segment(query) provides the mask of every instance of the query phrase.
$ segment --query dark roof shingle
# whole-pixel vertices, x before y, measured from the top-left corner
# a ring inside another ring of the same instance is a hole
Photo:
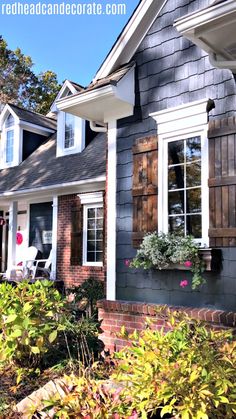
[[[56,134],[54,134],[46,141],[32,154],[18,166],[1,170],[0,173],[0,194],[6,192],[18,192],[23,190],[46,187],[85,180],[92,179],[101,176],[105,176],[106,164],[105,166],[106,156],[106,135],[102,133],[97,135],[89,145],[80,153],[60,157],[56,157]]]
[[[21,120],[27,122],[46,128],[56,131],[57,126],[57,122],[55,119],[39,114],[38,113],[23,109],[13,104],[8,103],[10,104],[9,105],[14,112],[18,117]]]

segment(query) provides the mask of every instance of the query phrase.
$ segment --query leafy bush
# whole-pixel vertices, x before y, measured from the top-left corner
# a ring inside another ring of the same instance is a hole
[[[148,413],[153,414],[159,411],[161,417],[168,413],[182,419],[210,419],[234,418],[236,414],[236,342],[232,342],[231,332],[208,330],[204,325],[197,321],[190,321],[186,316],[179,320],[177,315],[171,315],[170,322],[173,329],[165,334],[163,330],[159,331],[153,331],[148,328],[139,334],[135,332],[129,336],[132,346],[117,354],[121,362],[115,378],[126,386],[122,396],[131,399],[130,409],[135,408],[142,414],[142,418],[146,418]]]
[[[0,285],[0,364],[9,361],[13,361],[21,366],[36,366],[39,362],[43,354],[51,347],[57,336],[59,325],[59,318],[65,306],[65,302],[62,297],[49,281],[38,281],[33,284],[29,284],[26,280],[14,287],[10,284],[4,283]]]
[[[232,341],[231,333],[227,331],[215,331],[209,330],[199,322],[174,314],[169,319],[172,330],[165,334],[163,330],[154,331],[149,327],[140,334],[136,332],[128,336],[131,346],[114,355],[118,359],[114,364],[114,371],[109,382],[88,377],[85,372],[80,378],[67,377],[68,383],[65,396],[58,395],[46,402],[46,406],[44,410],[53,412],[53,418],[61,417],[65,419],[73,417],[93,419],[104,418],[115,419],[165,417],[170,415],[180,419],[211,419],[234,418],[236,414],[236,343]],[[123,334],[127,337],[124,329]]]
[[[188,236],[184,237],[169,233],[170,234],[163,234],[152,233],[145,236],[135,257],[130,265],[131,267],[148,269],[153,268],[160,269],[164,269],[173,264],[181,264],[190,267],[193,274],[192,283],[192,288],[195,289],[200,285],[205,282],[204,278],[202,276],[203,267],[202,262],[199,257],[199,247],[192,236]]]
[[[44,280],[31,284],[26,281],[19,283],[15,288],[10,284],[4,283],[0,285],[0,366],[12,362],[18,367],[18,371],[21,376],[27,373],[23,368],[35,370],[37,367],[44,368],[69,360],[74,361],[82,361],[86,365],[92,362],[94,352],[98,353],[100,348],[98,338],[99,330],[99,323],[92,319],[78,318],[76,310],[72,311],[65,297],[60,294],[53,286],[52,282]]]

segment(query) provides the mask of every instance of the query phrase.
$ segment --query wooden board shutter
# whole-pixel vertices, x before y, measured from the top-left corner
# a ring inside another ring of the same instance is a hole
[[[135,144],[133,147],[133,187],[132,191],[133,197],[133,247],[138,248],[146,232],[152,232],[157,230],[157,196],[158,174],[158,164],[157,141],[156,135],[151,137],[147,137],[136,140]]]
[[[81,206],[77,204],[77,205],[72,206],[71,211],[71,265],[81,265],[82,259],[82,206]]]
[[[208,182],[209,188],[209,210],[210,222],[209,229],[210,247],[236,246],[236,120],[234,116],[226,119],[211,121],[209,125],[209,130],[208,134],[209,142],[209,178]]]

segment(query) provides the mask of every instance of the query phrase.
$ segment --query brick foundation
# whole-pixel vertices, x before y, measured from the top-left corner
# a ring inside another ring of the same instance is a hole
[[[71,195],[60,196],[58,200],[58,232],[57,255],[57,279],[62,280],[67,288],[82,284],[84,281],[90,277],[96,278],[105,282],[106,263],[104,254],[104,263],[103,267],[79,266],[71,266],[70,259],[71,222],[71,209],[72,205],[76,202],[80,203],[79,197],[75,194]]]
[[[156,314],[156,309],[162,305],[148,304],[138,302],[112,301],[103,300],[98,302],[99,314],[99,320],[102,320],[102,329],[104,332],[101,336],[106,348],[111,351],[118,350],[127,345],[127,341],[116,337],[115,333],[120,331],[121,326],[125,326],[128,332],[132,332],[135,329],[139,331],[145,327],[146,318],[150,318],[153,322],[153,327],[157,329],[163,327],[168,331],[168,326],[164,317]],[[236,332],[236,313],[204,308],[172,307],[167,307],[173,311],[177,310],[187,314],[192,318],[202,320],[208,323],[212,327],[216,329],[233,328]]]

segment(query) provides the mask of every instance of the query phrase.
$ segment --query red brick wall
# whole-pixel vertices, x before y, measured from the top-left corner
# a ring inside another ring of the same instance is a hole
[[[127,341],[116,336],[116,333],[120,331],[121,327],[125,326],[127,331],[130,332],[134,331],[135,329],[139,331],[143,329],[147,318],[151,319],[153,323],[153,327],[157,329],[164,327],[165,330],[169,330],[166,319],[163,316],[156,314],[156,310],[160,305],[142,303],[138,302],[110,301],[103,300],[98,302],[99,314],[99,320],[103,320],[101,326],[104,333],[99,337],[103,340],[105,347],[111,351],[118,350],[127,345]],[[167,307],[174,311],[178,310],[187,314],[192,318],[206,321],[211,327],[220,329],[227,328],[233,328],[236,332],[236,313],[204,308],[198,308],[176,307]]]
[[[71,226],[71,208],[72,204],[76,201],[80,202],[79,196],[78,198],[76,194],[72,195],[59,196],[58,201],[58,232],[57,255],[57,279],[62,280],[67,288],[75,285],[79,285],[84,282],[87,278],[92,277],[105,281],[106,264],[104,253],[104,263],[103,267],[75,266],[71,266],[70,261],[70,248]]]

